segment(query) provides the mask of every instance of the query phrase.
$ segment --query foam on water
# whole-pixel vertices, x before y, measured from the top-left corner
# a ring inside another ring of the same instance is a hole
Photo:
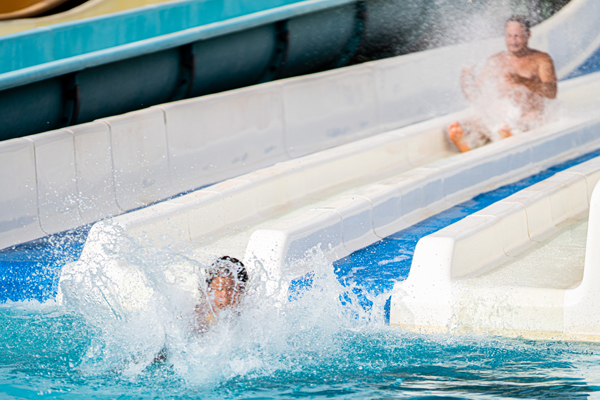
[[[195,334],[190,317],[193,304],[179,301],[179,292],[167,284],[154,281],[152,300],[145,310],[121,314],[119,320],[84,302],[72,302],[62,307],[52,302],[9,303],[0,306],[0,392],[14,398],[116,398],[257,398],[339,397],[344,398],[385,397],[402,398],[430,395],[488,398],[507,397],[547,397],[576,398],[598,390],[599,345],[524,341],[481,337],[409,334],[383,324],[382,308],[386,295],[368,297],[375,304],[368,312],[361,308],[352,286],[343,286],[320,250],[309,255],[315,271],[304,285],[299,285],[289,302],[277,302],[263,296],[263,283],[255,281],[239,315],[225,316],[219,325],[203,336]],[[170,250],[139,249],[129,262],[142,262],[150,283],[170,261],[182,262],[181,257]],[[164,349],[165,360],[155,361],[155,357]]]
[[[254,276],[239,315],[227,315],[208,334],[198,335],[193,328],[193,299],[187,294],[185,282],[164,279],[171,266],[188,264],[197,274],[207,266],[191,261],[181,250],[148,248],[138,245],[119,257],[141,273],[141,280],[153,290],[147,307],[139,310],[120,309],[108,310],[88,291],[67,294],[64,307],[52,302],[8,303],[0,306],[0,392],[10,398],[245,398],[318,398],[322,397],[359,398],[369,397],[408,398],[427,395],[487,398],[510,397],[542,397],[579,398],[598,390],[599,345],[527,341],[482,337],[409,334],[383,324],[383,306],[388,296],[363,290],[359,299],[355,290],[361,289],[359,280],[346,279],[350,271],[359,272],[364,265],[356,263],[350,268],[334,268],[317,248],[301,262],[312,264],[314,272],[302,280],[295,281],[289,302],[265,296],[267,289],[263,280]],[[386,266],[397,261],[399,254],[391,253],[379,263]],[[104,271],[101,264],[94,272],[100,282]],[[365,297],[373,306],[363,308]]]
[[[363,398],[367,397],[410,398],[429,395],[465,398],[540,398],[544,397],[581,398],[598,391],[599,361],[597,345],[523,341],[480,337],[424,336],[408,334],[387,326],[346,318],[342,309],[328,302],[329,295],[317,289],[313,297],[305,295],[284,310],[267,312],[266,317],[246,310],[240,320],[227,323],[202,339],[189,337],[168,345],[169,355],[164,363],[143,364],[139,351],[143,346],[130,346],[140,340],[140,329],[163,329],[148,323],[113,324],[124,331],[117,332],[90,325],[85,317],[52,304],[9,304],[0,307],[1,342],[0,349],[0,393],[9,398],[250,398]],[[322,305],[315,310],[315,301]]]

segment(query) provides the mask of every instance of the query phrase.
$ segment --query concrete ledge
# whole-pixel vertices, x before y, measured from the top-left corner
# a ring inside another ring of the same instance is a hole
[[[31,137],[35,150],[36,171],[38,195],[38,211],[42,229],[48,233],[55,233],[68,229],[73,226],[79,226],[85,224],[79,212],[77,181],[76,176],[75,150],[73,134],[67,130],[58,130]]]
[[[347,192],[344,198],[331,201],[318,209],[336,210],[342,219],[342,234],[346,250],[351,252],[377,241],[383,233],[393,233],[485,191],[519,179],[568,156],[587,152],[600,147],[600,139],[580,145],[572,140],[570,146],[563,145],[559,150],[545,153],[546,158],[539,158],[534,162],[532,148],[542,146],[546,140],[554,141],[578,133],[577,129],[600,129],[600,120],[593,120],[576,128],[568,128],[558,125],[546,127],[531,137],[522,136],[509,139],[463,154],[413,169],[356,192]],[[468,277],[506,261],[516,252],[554,233],[559,225],[585,212],[588,206],[587,182],[582,174],[560,173],[552,178],[507,198],[494,207],[475,214],[430,236],[427,241],[431,246],[420,252],[416,250],[414,260],[419,265],[430,265],[419,261],[420,256],[434,251],[436,240],[451,241],[453,245],[451,254],[440,254],[452,279]],[[304,241],[305,236],[315,237],[313,226],[297,216],[286,222],[286,230],[293,223],[295,235],[282,246],[282,255],[269,269],[289,269],[290,256],[286,247],[294,247],[294,241]],[[271,243],[252,238],[247,248],[248,261],[264,251],[254,247],[273,247]],[[578,171],[585,171],[590,176],[595,176],[595,171],[580,166]],[[327,247],[329,238],[323,235],[320,248]],[[278,229],[276,224],[265,229],[271,232]],[[253,237],[262,235],[260,230],[253,233]],[[343,257],[342,252],[338,250],[336,257]],[[296,254],[299,260],[304,254]],[[311,250],[303,245],[305,251]]]
[[[435,105],[432,99],[434,93],[423,91],[412,83],[410,74],[423,72],[414,66],[422,65],[433,75],[438,69],[431,61],[453,50],[445,47],[426,54],[415,54],[391,60],[384,60],[350,68],[270,83],[219,94],[162,105],[92,123],[68,128],[74,135],[76,177],[78,189],[52,213],[67,209],[74,210],[73,203],[78,203],[79,218],[62,219],[60,224],[47,227],[47,231],[25,230],[19,235],[6,234],[5,238],[21,238],[0,241],[0,249],[62,229],[69,229],[158,201],[186,190],[190,190],[310,153],[341,145],[394,128],[459,109],[465,104],[456,87],[457,82],[449,70],[436,77]],[[393,158],[397,163],[416,166],[435,161],[438,154],[447,150],[447,142],[438,140],[442,127],[436,119],[436,125],[416,125],[421,133],[407,144],[392,146],[398,134],[412,134],[410,129],[378,136],[383,144],[387,139],[389,146],[378,149],[378,158],[362,152],[360,140],[355,144],[356,158],[344,157],[345,165],[331,157],[326,162],[333,162],[332,167],[351,172],[349,178],[366,163],[379,163],[384,171]],[[494,159],[492,154],[486,168],[516,169],[530,159],[529,151],[535,162],[557,162],[547,153],[577,143],[587,143],[595,138],[595,132],[576,128],[571,136],[560,135],[553,140],[547,140],[507,159]],[[586,88],[598,86],[598,73],[560,83],[560,96],[565,106],[597,105],[599,101]],[[478,173],[465,164],[444,178],[444,197],[454,194],[459,198],[468,198],[469,192],[457,192],[452,183],[467,179],[476,184]],[[319,192],[321,175],[313,169],[306,169],[305,184]],[[47,177],[39,179],[47,183],[49,192],[62,192],[61,177]],[[490,51],[488,42],[477,44],[478,53]],[[382,237],[400,225],[390,225],[389,229],[378,228]],[[64,144],[58,151],[67,153],[74,145]],[[382,171],[371,168],[372,180]],[[403,87],[399,89],[398,75],[403,77]],[[451,67],[459,70],[459,63]],[[489,151],[481,150],[480,156]]]
[[[582,121],[550,124],[526,136],[512,138],[463,154],[451,153],[445,143],[443,128],[448,122],[465,115],[461,113],[429,121],[275,165],[111,220],[93,227],[80,262],[94,260],[94,251],[108,251],[118,255],[124,243],[118,237],[102,235],[102,230],[118,228],[123,237],[145,245],[162,246],[192,241],[196,246],[206,244],[223,235],[233,232],[247,232],[249,238],[244,259],[253,274],[263,269],[270,276],[278,277],[273,294],[286,296],[280,277],[295,278],[311,267],[301,263],[306,254],[319,247],[331,262],[386,236],[480,193],[519,179],[562,160],[600,148],[600,138],[586,133],[600,130],[600,120],[592,118]],[[564,185],[588,202],[588,182],[581,167],[576,174],[567,174],[533,205],[514,200],[514,222],[523,225],[523,207],[526,215],[529,240],[535,240],[565,220],[565,200],[558,191]],[[477,259],[457,273],[463,278],[477,273],[477,262],[491,264],[509,256],[523,245],[510,234],[508,211],[504,210],[505,217],[501,225],[497,216],[476,215],[469,219],[472,232],[484,227],[488,239],[479,241],[484,244],[493,238],[498,259],[490,258],[482,246]],[[420,160],[439,160],[416,168],[403,150],[396,159],[388,149],[405,148],[420,142],[422,132],[434,141]],[[290,217],[281,217],[253,232],[251,226],[280,212],[317,200],[321,202],[318,208]],[[467,259],[460,251],[461,245],[454,238],[444,238],[444,248],[454,249],[445,262]],[[533,148],[543,148],[545,141],[560,142],[560,148],[534,154]],[[380,179],[375,185],[354,191],[354,186],[367,183],[375,177]],[[433,250],[437,245],[433,237],[428,239]],[[106,247],[92,241],[109,240]],[[554,218],[547,227],[544,215]],[[596,179],[593,171],[587,171],[590,180]],[[581,210],[581,200],[573,210]],[[474,237],[464,234],[461,241]]]
[[[470,278],[476,277],[507,261],[536,243],[557,232],[567,222],[585,217],[589,209],[588,181],[595,182],[600,171],[600,156],[553,176],[492,205],[420,240],[415,251],[411,271],[407,280],[396,285],[392,297],[390,324],[451,330],[450,326],[465,325],[477,331],[522,332],[527,335],[533,332],[559,332],[562,336],[591,337],[600,342],[600,325],[590,313],[600,304],[599,291],[594,276],[600,277],[600,258],[595,256],[598,231],[600,202],[594,203],[600,196],[600,191],[596,190],[592,198],[583,281],[577,287],[566,290],[542,287],[521,287],[519,276],[514,276],[515,284],[510,286],[478,286],[474,283],[468,283]],[[463,308],[471,308],[471,315],[461,314]]]
[[[361,182],[366,182],[378,175],[393,175],[413,168],[404,151],[394,158],[394,150],[408,148],[413,140],[419,140],[420,130],[412,128],[406,132],[393,132],[362,140],[285,162],[225,181],[197,191],[97,223],[92,227],[80,261],[64,266],[66,280],[85,265],[103,260],[118,272],[128,263],[119,256],[134,243],[139,246],[176,247],[191,243],[195,246],[209,243],[224,235],[244,230],[268,217],[347,189]],[[332,261],[377,240],[373,227],[373,213],[370,201],[360,196],[346,196],[335,203],[276,223],[268,229],[256,232],[249,240],[246,261],[250,269],[257,268],[268,272],[269,276],[278,277],[286,273],[296,273],[305,267],[294,261],[321,244],[322,249]],[[444,146],[432,146],[422,159],[441,158],[453,154]],[[294,263],[294,270],[281,269],[281,257],[286,263]],[[284,296],[288,289],[276,286],[272,292]],[[442,129],[438,129],[437,141],[445,143]],[[255,243],[267,243],[267,247],[252,249]]]

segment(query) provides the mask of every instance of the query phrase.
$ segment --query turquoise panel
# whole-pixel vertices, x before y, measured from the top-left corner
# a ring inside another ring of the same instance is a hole
[[[210,40],[200,41],[193,44],[193,52],[196,57],[194,72],[194,83],[190,91],[190,97],[194,97],[250,85],[258,83],[267,68],[275,50],[276,29],[272,23],[264,26],[214,38]]]
[[[0,141],[28,135],[32,132],[40,132],[54,129],[63,125],[64,106],[63,102],[64,90],[61,78],[51,79],[0,92]]]
[[[317,13],[308,14],[289,20],[289,49],[285,65],[280,77],[288,77],[317,71],[324,68],[333,67],[335,61],[340,55],[344,47],[351,37],[355,23],[355,4],[348,4],[333,8]]]
[[[0,74],[45,63],[105,49],[176,32],[289,4],[301,2],[301,0],[190,0],[185,1],[145,7],[115,14],[49,26],[6,36],[0,37]]]
[[[170,101],[232,89],[274,79],[290,72],[301,74],[331,65],[354,33],[355,0],[323,0],[315,1],[269,0],[256,2],[231,0],[188,0],[105,17],[56,25],[0,38],[0,67],[15,69],[0,74],[0,109],[11,111],[0,113],[0,140],[28,135],[131,111]],[[33,112],[37,118],[28,118]]]

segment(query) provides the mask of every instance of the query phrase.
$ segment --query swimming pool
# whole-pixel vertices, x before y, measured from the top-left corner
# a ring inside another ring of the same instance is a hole
[[[244,319],[246,326],[232,325],[221,328],[219,335],[209,338],[210,344],[190,341],[173,349],[168,364],[136,364],[135,356],[142,358],[148,355],[123,338],[131,330],[109,334],[87,323],[83,317],[52,305],[10,304],[0,306],[0,398],[271,398],[426,398],[430,396],[453,398],[579,398],[591,395],[600,390],[598,345],[555,342],[540,342],[482,337],[423,336],[406,333],[385,325],[353,320],[344,316],[345,309],[322,294],[290,303],[284,313],[273,319]]]
[[[19,398],[401,398],[436,396],[456,398],[575,398],[592,396],[598,390],[599,348],[597,344],[535,341],[475,336],[415,335],[385,325],[385,305],[393,282],[408,275],[414,246],[419,238],[559,171],[599,155],[595,152],[552,168],[534,176],[477,197],[383,240],[335,263],[334,271],[318,250],[312,254],[313,273],[296,283],[291,292],[292,301],[279,306],[260,298],[250,298],[241,317],[229,320],[201,339],[190,334],[188,321],[177,300],[177,293],[167,285],[154,282],[158,290],[152,307],[125,320],[106,318],[84,304],[68,309],[58,306],[53,302],[5,302],[0,308],[0,397]],[[28,285],[41,301],[54,297],[61,265],[78,257],[88,229],[83,229],[48,238],[1,253],[3,266],[36,272],[36,285]],[[140,248],[132,262],[143,263],[149,269],[158,268],[176,257],[167,249],[152,251]],[[22,282],[13,282],[12,286],[4,284],[5,295],[24,295]],[[164,347],[168,355],[165,362],[155,362],[155,357]]]

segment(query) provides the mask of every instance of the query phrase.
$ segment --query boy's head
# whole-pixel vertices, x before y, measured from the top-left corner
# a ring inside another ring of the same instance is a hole
[[[220,310],[236,304],[246,288],[246,284],[248,280],[248,275],[242,262],[234,258],[227,256],[223,256],[215,261],[210,268],[206,270],[206,280],[209,297],[214,307]]]

